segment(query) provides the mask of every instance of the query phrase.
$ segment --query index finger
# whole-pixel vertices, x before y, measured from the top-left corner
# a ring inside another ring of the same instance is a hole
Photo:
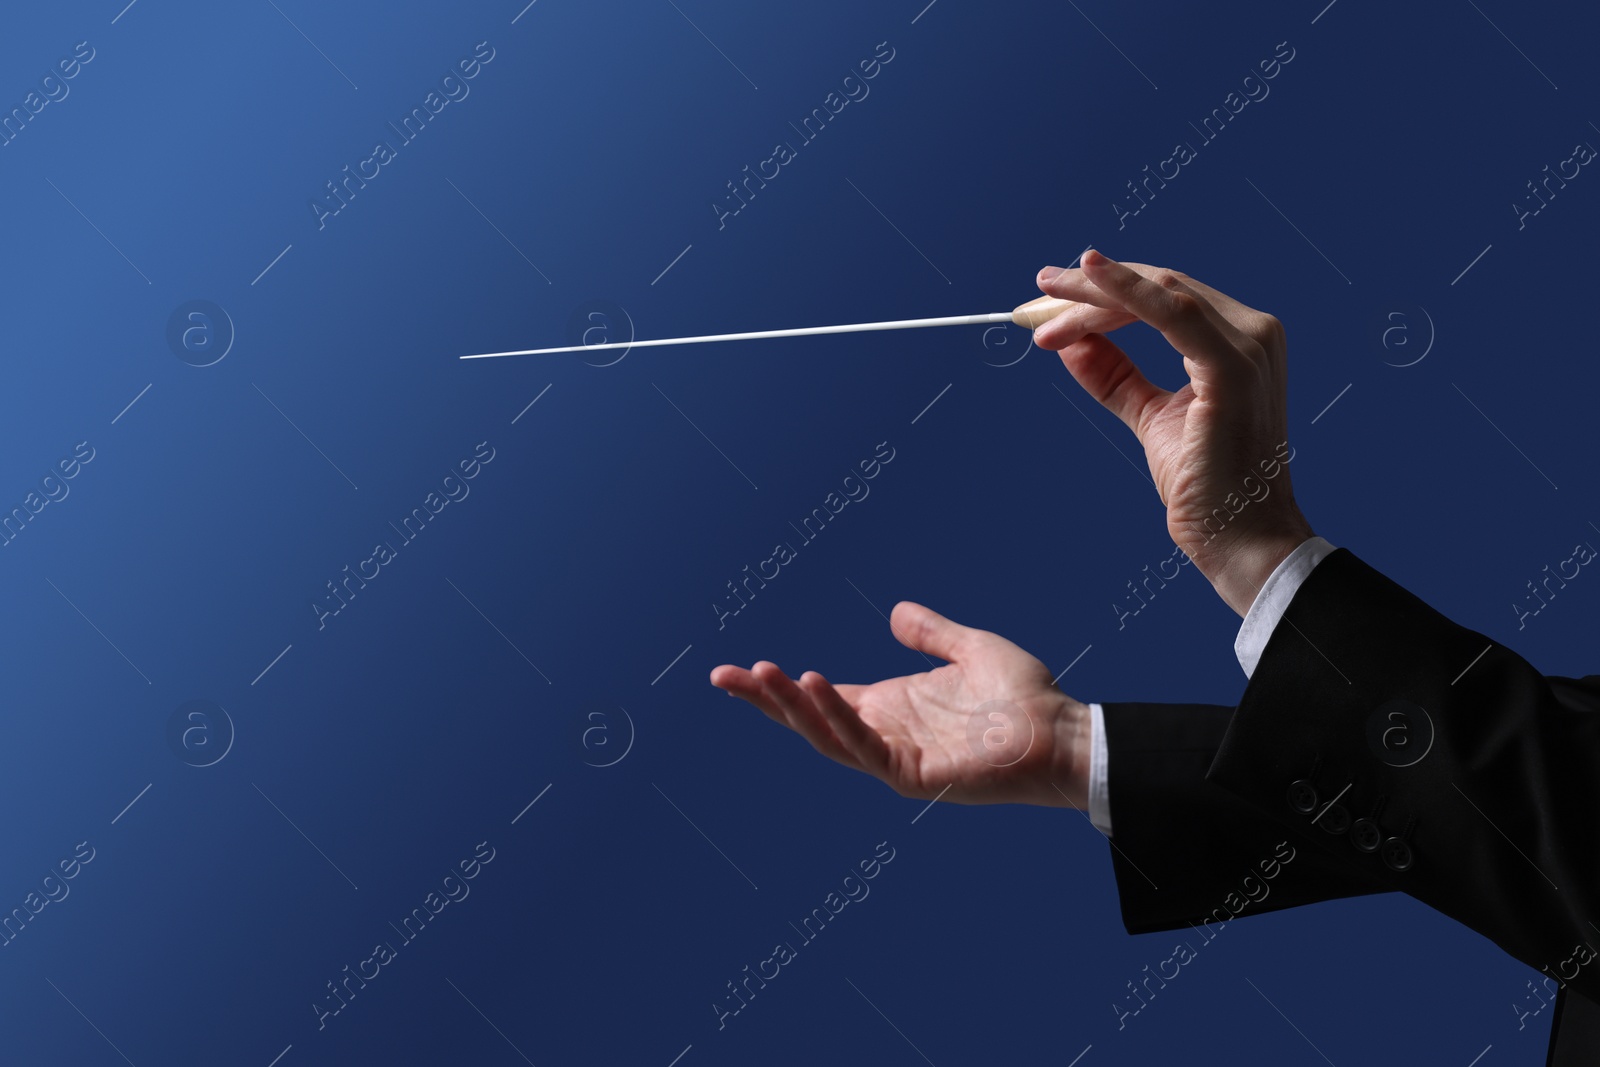
[[[1161,270],[1151,278],[1094,250],[1085,251],[1080,271],[1065,271],[1041,282],[1041,288],[1052,295],[1109,306],[1121,306],[1161,332],[1171,345],[1198,366],[1224,370],[1247,361],[1255,343],[1199,293],[1174,272]]]
[[[1246,317],[1261,314],[1258,310],[1199,280],[1185,274],[1148,264],[1122,260],[1124,265],[1148,277],[1154,277],[1165,272],[1175,274],[1189,288],[1198,292],[1231,322],[1240,326]]]

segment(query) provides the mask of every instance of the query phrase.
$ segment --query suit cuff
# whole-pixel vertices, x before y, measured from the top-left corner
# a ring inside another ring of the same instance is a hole
[[[1235,641],[1235,653],[1247,678],[1252,676],[1270,637],[1302,583],[1325,557],[1335,550],[1335,546],[1319,536],[1313,536],[1302,543],[1276,567],[1258,593],[1244,619]]]
[[[1108,778],[1108,754],[1103,709],[1099,703],[1093,703],[1089,705],[1091,713],[1091,746],[1088,791],[1088,816],[1092,824],[1109,838],[1112,833]]]

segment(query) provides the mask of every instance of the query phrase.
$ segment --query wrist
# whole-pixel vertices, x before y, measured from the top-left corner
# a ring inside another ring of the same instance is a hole
[[[1092,741],[1092,717],[1089,706],[1058,691],[1060,707],[1052,717],[1054,732],[1052,751],[1054,756],[1048,769],[1050,783],[1042,792],[1042,803],[1052,806],[1067,806],[1087,811]]]
[[[1315,535],[1308,522],[1298,514],[1292,522],[1273,530],[1237,537],[1224,544],[1207,546],[1203,553],[1196,553],[1193,558],[1196,565],[1212,584],[1219,596],[1242,618],[1247,614],[1266,581],[1282,562],[1303,543]]]

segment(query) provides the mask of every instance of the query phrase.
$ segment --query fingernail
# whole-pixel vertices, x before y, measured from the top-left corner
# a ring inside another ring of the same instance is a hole
[[[1052,280],[1064,272],[1062,268],[1051,266],[1046,266],[1039,271],[1038,279],[1041,284]]]
[[[1097,250],[1091,248],[1086,250],[1080,258],[1080,262],[1087,266],[1092,265],[1099,266],[1109,259]]]

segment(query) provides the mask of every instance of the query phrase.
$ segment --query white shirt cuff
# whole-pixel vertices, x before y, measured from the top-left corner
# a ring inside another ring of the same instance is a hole
[[[1088,792],[1088,816],[1092,824],[1107,836],[1111,836],[1111,818],[1109,804],[1108,772],[1108,751],[1105,735],[1103,709],[1099,703],[1093,703],[1089,705],[1091,713],[1091,747]]]
[[[1322,537],[1314,536],[1301,544],[1275,568],[1262,587],[1243,620],[1235,642],[1236,656],[1247,677],[1252,676],[1269,639],[1303,581],[1324,558],[1336,548]]]

